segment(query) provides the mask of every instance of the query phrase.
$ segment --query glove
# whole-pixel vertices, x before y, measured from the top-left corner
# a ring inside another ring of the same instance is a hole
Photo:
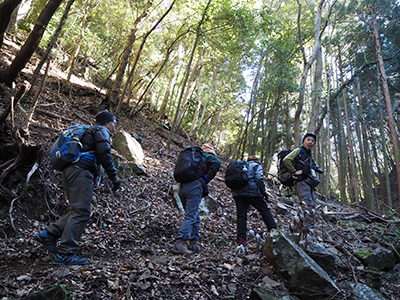
[[[263,199],[264,197],[265,201],[268,201],[268,196],[265,192],[265,194],[263,194]]]
[[[112,179],[113,183],[112,191],[114,192],[118,190],[120,188],[121,184],[121,182],[119,178],[118,177],[117,175],[116,177],[115,177]]]
[[[317,166],[314,168],[317,173],[322,174],[324,171],[319,167]]]
[[[204,175],[204,179],[206,184],[210,183],[209,182],[209,180],[207,176],[208,175]]]

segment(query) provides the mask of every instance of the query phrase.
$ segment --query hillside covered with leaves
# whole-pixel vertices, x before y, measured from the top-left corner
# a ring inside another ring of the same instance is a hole
[[[224,170],[230,160],[218,151],[223,166],[210,185],[210,192],[217,204],[216,212],[202,216],[200,235],[201,253],[190,256],[173,255],[170,251],[184,215],[179,212],[172,194],[173,170],[179,151],[186,145],[201,144],[194,138],[188,139],[184,131],[176,131],[169,149],[166,145],[171,124],[148,109],[132,118],[122,114],[118,118],[118,126],[140,140],[145,154],[145,169],[148,176],[138,176],[124,164],[124,158],[114,151],[114,157],[123,183],[120,191],[112,194],[109,182],[105,177],[95,192],[93,214],[82,238],[79,256],[88,258],[88,265],[67,267],[51,265],[53,257],[32,237],[69,208],[61,183],[61,174],[50,167],[48,156],[50,146],[60,132],[75,123],[91,124],[96,113],[105,107],[100,106],[103,95],[93,88],[76,84],[68,85],[59,77],[49,75],[40,96],[40,100],[29,125],[29,134],[22,138],[27,144],[17,146],[16,128],[26,121],[27,114],[24,108],[32,103],[20,102],[2,124],[1,137],[1,161],[3,174],[1,184],[4,192],[0,201],[0,297],[7,299],[26,299],[37,291],[50,293],[49,299],[259,299],[253,291],[261,283],[268,283],[276,293],[289,293],[286,280],[270,264],[262,253],[262,247],[268,235],[259,214],[252,209],[248,215],[248,227],[260,240],[250,238],[250,245],[245,253],[238,250],[236,240],[236,211],[233,199],[223,180]],[[335,275],[331,277],[342,289],[334,299],[352,299],[350,282],[361,282],[379,289],[387,299],[397,299],[400,292],[400,271],[399,264],[389,270],[383,271],[367,269],[353,254],[361,247],[389,246],[399,244],[398,229],[391,227],[394,215],[382,216],[359,206],[342,205],[333,199],[320,194],[315,228],[307,233],[318,241],[342,251],[341,261],[335,265]],[[271,177],[266,180],[270,197],[268,203],[277,222],[279,231],[290,232],[296,227],[300,230],[309,230],[298,225],[299,210],[281,201],[286,198],[279,193],[276,181]],[[26,159],[22,166],[6,174],[24,149],[31,149],[33,159]],[[323,209],[330,211],[334,217],[329,220],[321,217]],[[1,95],[11,94],[11,89],[1,86]],[[27,72],[20,77],[19,85],[31,75]],[[6,111],[8,103],[2,100],[0,112]]]

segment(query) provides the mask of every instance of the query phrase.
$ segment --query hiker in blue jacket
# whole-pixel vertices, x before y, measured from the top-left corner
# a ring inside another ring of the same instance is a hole
[[[191,254],[194,252],[200,252],[200,248],[198,244],[200,223],[199,207],[201,199],[207,195],[208,195],[208,184],[216,175],[221,165],[220,159],[216,155],[215,147],[211,144],[207,143],[201,146],[203,151],[198,171],[200,176],[199,178],[193,181],[185,183],[181,183],[179,189],[179,196],[185,209],[185,218],[180,228],[176,242],[171,251],[176,254]]]
[[[79,248],[79,241],[90,218],[91,212],[91,202],[93,198],[93,191],[99,166],[102,165],[113,184],[113,191],[115,191],[120,187],[121,183],[117,175],[117,171],[112,160],[111,153],[110,138],[116,129],[116,119],[114,115],[106,110],[95,116],[97,124],[88,129],[80,140],[82,145],[82,152],[88,153],[83,155],[78,162],[68,165],[62,172],[62,181],[71,207],[70,211],[57,221],[35,236],[38,241],[42,243],[45,248],[56,255],[52,264],[63,265],[83,265],[89,261],[85,258],[79,258],[75,254]],[[59,248],[56,244],[58,239],[60,239]]]
[[[295,149],[290,153],[283,159],[284,164],[285,164],[295,180],[294,184],[296,193],[299,198],[300,202],[305,202],[309,209],[310,208],[314,207],[316,202],[316,198],[314,189],[315,187],[310,184],[310,175],[313,177],[312,173],[317,172],[321,174],[324,171],[318,166],[316,164],[312,157],[312,149],[316,142],[316,135],[311,132],[307,132],[304,136],[302,140],[302,146]]]
[[[251,156],[247,158],[248,164],[248,184],[242,188],[238,189],[232,189],[233,197],[236,203],[237,211],[237,242],[241,245],[246,246],[250,243],[247,242],[247,212],[250,205],[252,205],[261,215],[265,224],[267,227],[268,231],[277,228],[276,224],[270,211],[265,201],[268,199],[265,188],[263,170],[260,160],[255,156]]]

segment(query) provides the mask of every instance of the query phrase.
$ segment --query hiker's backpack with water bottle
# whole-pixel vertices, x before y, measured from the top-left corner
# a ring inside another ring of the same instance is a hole
[[[63,171],[69,164],[78,162],[84,154],[87,159],[95,160],[93,153],[93,151],[87,152],[81,152],[82,148],[81,139],[88,129],[93,126],[77,124],[70,127],[58,137],[56,141],[52,146],[50,152],[50,162],[54,169],[59,171]]]

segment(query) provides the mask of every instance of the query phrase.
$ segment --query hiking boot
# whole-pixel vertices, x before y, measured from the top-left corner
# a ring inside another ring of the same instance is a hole
[[[185,244],[186,241],[182,240],[178,240],[176,244],[171,250],[173,253],[178,254],[192,254],[193,252],[187,248],[187,246]]]
[[[190,240],[189,246],[189,250],[190,250],[197,253],[201,252],[201,250],[199,246],[198,241],[192,240],[191,242]]]
[[[74,254],[69,254],[71,255],[65,254],[65,255],[58,253],[55,257],[53,263],[53,264],[58,265],[83,265],[88,263],[88,260],[85,258],[80,258],[78,257]]]
[[[238,238],[238,243],[239,245],[248,246],[249,244],[246,240],[242,238]]]
[[[46,230],[42,230],[38,235],[35,235],[35,237],[46,249],[55,254],[59,253],[56,245],[57,237]]]

